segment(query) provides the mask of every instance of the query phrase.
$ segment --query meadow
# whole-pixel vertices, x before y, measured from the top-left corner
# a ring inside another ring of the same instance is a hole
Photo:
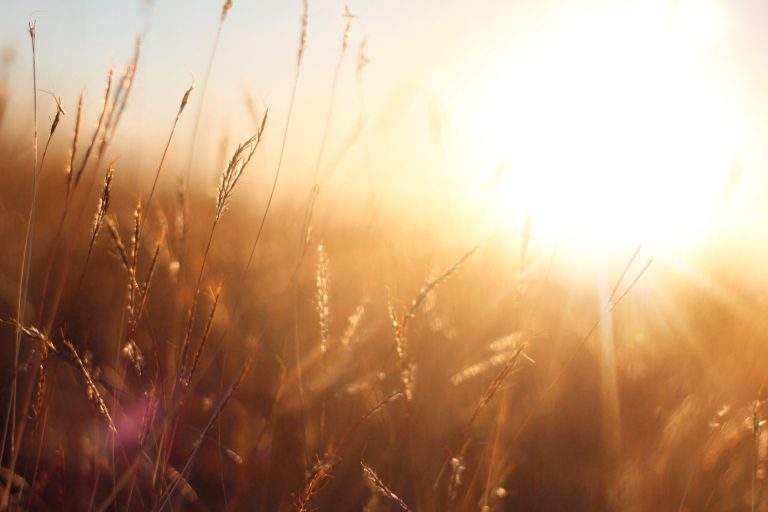
[[[28,24],[29,46],[15,51],[35,80],[31,91],[11,90],[5,70],[0,77],[0,510],[364,510],[368,511],[533,510],[765,510],[768,506],[768,431],[764,426],[766,373],[761,363],[768,354],[768,299],[758,251],[743,251],[734,240],[738,234],[720,232],[686,252],[686,263],[640,244],[576,249],[537,230],[536,218],[490,231],[479,225],[484,215],[455,219],[450,198],[388,201],[373,186],[326,191],[319,161],[334,159],[326,145],[334,99],[330,100],[316,165],[300,169],[300,183],[280,181],[283,151],[302,152],[301,142],[288,137],[295,93],[299,87],[310,19],[306,2],[294,28],[297,53],[287,118],[273,115],[268,106],[241,105],[251,116],[250,135],[226,143],[218,165],[204,176],[191,173],[183,158],[167,157],[170,147],[191,155],[195,139],[179,139],[176,129],[197,131],[207,74],[169,100],[173,114],[156,122],[169,128],[162,139],[142,141],[157,158],[141,165],[132,157],[134,141],[119,141],[122,115],[134,107],[131,94],[142,78],[141,44],[128,61],[105,71],[102,92],[64,99],[37,88],[38,27]],[[352,13],[344,6],[340,50],[362,70],[368,63],[363,48],[349,48]],[[276,168],[261,158],[266,135],[279,150]],[[227,0],[214,27],[222,33],[237,9]],[[265,176],[257,194],[245,185],[254,173]],[[36,121],[29,131],[15,116],[20,111]],[[217,34],[209,58],[216,58]]]

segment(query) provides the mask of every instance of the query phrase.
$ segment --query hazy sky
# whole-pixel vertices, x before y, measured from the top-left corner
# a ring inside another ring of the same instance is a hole
[[[13,103],[11,115],[19,126],[27,119],[31,75],[27,21],[37,20],[38,88],[61,95],[65,108],[73,113],[80,90],[86,94],[86,114],[96,115],[109,66],[122,67],[132,55],[135,36],[142,35],[143,45],[136,85],[116,145],[165,136],[185,87],[194,79],[196,88],[189,111],[198,109],[205,67],[215,37],[222,2],[191,2],[175,0],[105,2],[96,0],[64,2],[54,0],[4,2],[0,19],[0,41],[16,51],[10,74]],[[415,2],[406,0],[370,1],[348,1],[355,18],[349,49],[340,72],[329,149],[343,144],[363,111],[372,125],[386,125],[400,145],[400,155],[408,154],[407,141],[398,125],[410,117],[408,104],[417,101],[422,123],[428,123],[424,105],[434,110],[441,100],[439,78],[452,73],[464,62],[471,62],[478,48],[491,45],[519,23],[506,13],[531,10],[503,2],[478,3],[453,0]],[[236,1],[224,25],[206,98],[198,154],[217,153],[224,137],[230,147],[252,129],[244,98],[248,93],[271,109],[267,153],[272,155],[284,121],[296,61],[302,5],[299,0],[272,1]],[[295,150],[286,155],[289,166],[297,157],[315,153],[330,95],[331,78],[338,58],[344,21],[341,15],[344,1],[310,1],[309,35],[291,136]],[[358,49],[363,37],[367,40],[368,65],[360,89],[355,72]],[[135,154],[156,159],[156,145],[135,144]],[[191,130],[191,113],[180,128],[180,142]],[[41,99],[41,112],[54,108]],[[395,158],[393,166],[406,165]]]
[[[339,186],[358,186],[374,178],[378,187],[391,187],[399,195],[433,189],[481,190],[503,163],[522,173],[539,174],[541,183],[527,183],[523,195],[550,182],[552,167],[572,166],[572,175],[601,164],[607,168],[655,165],[654,159],[631,157],[646,152],[666,158],[667,140],[685,139],[677,145],[697,158],[675,154],[667,160],[690,168],[712,159],[741,181],[745,201],[762,202],[766,183],[768,120],[768,4],[760,0],[484,0],[348,0],[349,9],[356,15],[349,48],[340,73],[324,166],[341,161],[335,177]],[[114,149],[130,147],[130,155],[150,168],[155,164],[184,90],[194,79],[196,88],[171,156],[184,161],[195,113],[199,107],[204,71],[218,25],[222,1],[138,0],[6,1],[0,4],[0,43],[16,50],[10,73],[12,101],[10,118],[17,129],[28,123],[31,77],[27,21],[37,20],[39,89],[61,95],[70,129],[79,92],[86,92],[86,120],[95,118],[109,66],[122,67],[131,56],[136,35],[144,39],[135,89]],[[301,0],[236,1],[223,27],[207,94],[195,165],[205,176],[215,176],[221,146],[227,152],[254,129],[244,99],[249,94],[271,110],[262,162],[265,184],[275,162],[295,68],[302,7]],[[310,0],[309,36],[286,157],[287,180],[310,174],[319,147],[344,25],[342,0]],[[369,63],[359,83],[355,71],[359,44],[365,38]],[[343,152],[360,116],[367,119],[366,129],[347,154]],[[40,120],[53,113],[53,103],[42,95]],[[705,151],[714,141],[729,145],[713,156]],[[645,139],[650,132],[664,150],[655,150]],[[675,48],[664,47],[670,33],[675,33]],[[657,13],[635,24],[636,13]],[[665,118],[674,110],[677,125]],[[564,202],[562,195],[547,200]]]
[[[11,74],[15,98],[27,100],[28,93],[22,88],[29,80],[29,44],[25,26],[30,19],[37,20],[39,87],[61,95],[65,104],[74,106],[78,92],[84,89],[91,108],[96,109],[108,66],[121,66],[131,57],[135,35],[142,34],[143,44],[136,94],[131,103],[134,119],[152,117],[145,129],[162,131],[162,117],[170,119],[182,92],[193,78],[200,93],[205,67],[218,23],[222,1],[80,1],[64,2],[52,0],[5,2],[0,20],[0,40],[17,50]],[[421,80],[447,60],[466,59],[467,46],[476,47],[476,40],[498,37],[503,28],[494,26],[494,16],[510,9],[502,3],[473,6],[471,2],[452,0],[415,2],[403,0],[369,1],[347,2],[357,18],[352,30],[350,46],[339,81],[339,95],[342,105],[356,101],[355,67],[359,42],[365,37],[371,64],[366,71],[365,94],[373,108],[386,109],[386,100],[397,96],[403,87],[419,88]],[[278,122],[289,94],[294,71],[302,8],[300,0],[236,1],[223,28],[206,102],[206,113],[220,125],[244,122],[243,99],[246,91],[269,106]],[[341,1],[310,1],[309,37],[296,112],[322,112],[327,104],[332,73],[337,60],[344,23]],[[338,112],[351,110],[342,106]]]
[[[338,175],[341,183],[368,183],[372,165],[361,171],[363,157],[391,177],[399,177],[397,188],[419,190],[427,186],[416,178],[437,170],[447,176],[453,158],[433,151],[436,137],[449,137],[450,112],[464,92],[451,86],[455,77],[507,37],[525,33],[528,18],[545,13],[548,2],[537,2],[537,8],[506,1],[470,2],[463,0],[367,0],[346,2],[355,17],[349,47],[340,72],[324,168],[339,158],[360,117],[367,118],[366,135],[345,158]],[[131,155],[150,168],[158,159],[161,144],[146,142],[165,139],[183,91],[193,79],[196,87],[170,156],[185,161],[194,117],[200,102],[205,67],[214,39],[223,2],[166,0],[146,1],[52,0],[4,2],[0,19],[0,42],[16,50],[10,73],[12,100],[10,117],[18,129],[28,122],[31,83],[28,20],[37,21],[38,89],[59,94],[69,114],[62,123],[72,123],[78,94],[85,91],[85,119],[94,122],[109,66],[122,67],[132,56],[135,37],[141,34],[143,41],[136,85],[113,149],[128,145]],[[230,149],[254,129],[244,99],[249,94],[271,110],[263,159],[267,168],[274,166],[294,74],[302,10],[301,0],[235,1],[223,28],[205,101],[194,166],[207,175],[214,175],[222,145]],[[310,0],[309,34],[285,161],[286,181],[311,172],[320,142],[345,21],[341,15],[345,1]],[[355,75],[359,45],[364,38],[369,63],[359,84]],[[41,95],[41,121],[53,111],[53,101]],[[438,141],[445,152],[446,140]]]

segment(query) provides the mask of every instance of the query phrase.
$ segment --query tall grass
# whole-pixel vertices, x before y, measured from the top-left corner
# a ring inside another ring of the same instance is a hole
[[[350,11],[346,4],[342,14],[345,19],[345,24],[337,62],[334,71],[331,86],[326,115],[323,127],[321,140],[312,175],[312,184],[307,201],[307,208],[302,226],[301,236],[303,240],[307,240],[317,197],[319,193],[319,183],[318,183],[321,166],[326,149],[334,108],[340,71],[349,45],[352,23],[355,17]]]
[[[32,57],[33,92],[33,154],[32,177],[32,197],[27,218],[17,297],[16,314],[17,322],[25,323],[28,296],[29,280],[35,222],[39,181],[38,156],[38,125],[36,49],[36,27],[34,22],[29,22],[28,29],[31,43]],[[9,470],[13,475],[18,455],[17,451],[16,426],[18,404],[17,397],[17,380],[15,370],[19,365],[19,357],[21,346],[22,329],[17,325],[15,336],[13,363],[14,373],[11,384],[10,399],[6,411],[3,430],[2,443],[0,447],[0,461],[2,461],[6,444],[8,442],[11,461],[9,465]],[[0,508],[7,507],[10,489],[8,484],[3,493]],[[52,126],[51,135],[56,128]]]
[[[415,235],[402,216],[366,221],[367,210],[335,223],[322,223],[314,215],[342,63],[348,48],[353,16],[345,5],[341,50],[333,70],[320,147],[309,168],[313,193],[295,204],[277,194],[308,40],[309,4],[304,0],[293,80],[287,85],[288,109],[278,134],[279,153],[264,202],[254,217],[241,203],[243,176],[253,171],[268,128],[268,108],[258,119],[255,133],[234,148],[213,191],[184,182],[181,202],[160,176],[174,165],[167,156],[193,87],[185,89],[166,136],[154,142],[160,156],[149,187],[131,186],[131,166],[112,145],[138,75],[140,45],[118,76],[110,69],[92,134],[83,135],[84,95],[78,98],[67,155],[58,155],[53,137],[62,129],[65,102],[58,98],[42,154],[38,155],[37,32],[30,23],[33,93],[32,172],[4,172],[2,225],[11,250],[0,256],[0,390],[4,424],[0,458],[1,510],[483,510],[759,510],[767,508],[768,432],[764,425],[763,370],[752,362],[765,359],[768,326],[741,290],[705,291],[693,280],[660,295],[649,278],[658,265],[640,248],[606,272],[604,296],[573,283],[584,273],[540,240],[530,218],[512,241],[469,249],[454,226],[433,225]],[[196,137],[209,136],[200,117],[222,27],[233,5],[224,1],[200,94],[189,155],[194,155]],[[619,444],[607,437],[605,373],[614,377]],[[19,150],[0,139],[0,163],[13,162]],[[315,265],[303,265],[308,247],[317,247]],[[173,217],[185,219],[181,235],[170,230]],[[356,73],[369,63],[361,43]],[[105,172],[100,195],[90,188]],[[734,339],[745,340],[742,354],[734,350]],[[64,172],[42,174],[45,163]],[[612,367],[602,353],[610,342]],[[315,225],[323,236],[310,239]]]

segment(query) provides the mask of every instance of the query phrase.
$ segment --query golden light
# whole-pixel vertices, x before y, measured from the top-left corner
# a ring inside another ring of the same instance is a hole
[[[714,6],[700,2],[634,2],[569,12],[545,28],[537,27],[535,36],[505,54],[491,56],[466,87],[473,91],[457,120],[466,153],[467,167],[492,170],[489,213],[496,223],[515,227],[530,217],[540,236],[562,235],[584,246],[646,243],[657,246],[690,242],[702,236],[714,215],[723,181],[735,162],[738,140],[739,116],[723,74],[706,57],[724,32],[728,21]]]

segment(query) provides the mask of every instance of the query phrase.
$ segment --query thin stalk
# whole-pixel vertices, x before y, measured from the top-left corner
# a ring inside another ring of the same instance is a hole
[[[85,170],[94,146],[102,128],[106,112],[109,107],[109,101],[113,79],[113,71],[111,67],[108,72],[107,81],[104,98],[95,130],[78,169],[74,168],[75,157],[80,130],[83,95],[81,94],[78,107],[78,111],[73,139],[67,179],[67,191],[62,212],[52,246],[48,251],[48,256],[43,275],[38,312],[37,324],[41,323],[44,315],[45,305],[54,264],[55,258],[63,237],[65,225],[71,208],[73,195],[78,187],[82,175]]]
[[[293,111],[300,74],[300,60],[296,69],[289,105],[286,121],[283,132],[280,151],[276,170],[265,209],[259,224],[256,235],[249,252],[249,256],[242,276],[243,282],[246,279],[259,241],[269,212],[272,204],[281,171],[283,159],[285,152],[286,143]]]
[[[31,487],[34,491],[36,484],[37,480],[38,472],[40,465],[41,455],[45,439],[45,435],[47,427],[49,408],[50,410],[50,405],[46,405],[43,414],[43,418],[40,424],[40,440],[38,445],[38,449],[36,454],[32,480],[31,481]]]
[[[176,115],[168,138],[165,145],[148,197],[145,208],[147,212],[150,212],[151,203],[161,171],[164,162],[166,157],[180,117],[188,102],[190,94],[194,85],[190,85],[184,94],[179,108]]]
[[[246,282],[252,265],[258,243],[260,239],[272,204],[281,170],[296,96],[301,73],[302,61],[307,39],[308,25],[308,0],[303,0],[304,11],[301,20],[301,33],[294,78],[287,115],[283,131],[278,162],[267,203],[259,224],[255,238],[251,246],[246,264],[240,278],[240,282]],[[221,344],[228,337],[230,327],[236,322],[228,322],[220,339]],[[233,318],[240,313],[240,302],[236,301],[233,307]]]
[[[512,439],[517,440],[527,427],[530,422],[533,418],[534,414],[547,396],[566,373],[573,363],[581,350],[591,338],[602,324],[602,314],[595,322],[586,334],[581,339],[571,353],[569,357],[549,384],[542,392],[531,411],[523,420],[520,426]],[[615,308],[619,305],[635,286],[653,262],[653,258],[649,259],[635,277],[619,296],[618,292],[620,285],[639,253],[640,248],[638,248],[625,266],[604,309],[604,313],[612,313]]]
[[[237,147],[221,177],[219,184],[214,218],[205,248],[201,265],[196,281],[191,305],[188,311],[184,336],[179,348],[176,363],[176,373],[178,377],[171,386],[170,397],[175,401],[181,401],[184,396],[192,378],[187,366],[191,337],[204,274],[217,227],[228,206],[235,188],[244,171],[252,159],[262,139],[266,124],[268,112],[265,113],[257,133]],[[166,452],[162,459],[158,455],[158,462],[164,459],[163,464],[167,464],[167,457],[175,435],[166,436],[164,432],[165,446]],[[173,425],[172,429],[175,433],[177,420],[170,417],[166,425]],[[195,365],[200,354],[198,352],[195,356]],[[176,392],[180,384],[182,391]],[[162,475],[166,467],[162,467]]]
[[[44,165],[45,160],[51,141],[60,121],[61,115],[64,115],[65,113],[61,104],[61,98],[55,95],[54,97],[56,104],[57,110],[54,118],[52,122],[50,131],[45,144],[42,155],[39,165],[40,172],[42,172]]]
[[[232,0],[225,0],[212,47],[208,59],[205,72],[198,106],[193,127],[192,138],[187,157],[185,178],[184,185],[184,197],[188,199],[189,195],[191,176],[191,169],[194,158],[201,119],[208,85],[223,28],[227,15],[232,6]],[[183,210],[184,220],[183,231],[185,234],[187,227],[187,205],[185,204]],[[183,259],[186,249],[186,237],[182,234],[183,240],[182,244],[181,259]]]
[[[24,324],[25,319],[31,259],[32,255],[32,243],[38,187],[38,136],[37,103],[36,60],[36,38],[34,22],[29,22],[28,27],[31,41],[33,82],[33,124],[34,128],[33,147],[33,182],[32,199],[28,215],[25,233],[24,250],[20,272],[19,287],[17,298],[16,320],[20,324]],[[4,422],[2,442],[0,446],[0,465],[2,462],[10,426],[10,452],[11,462],[8,466],[10,473],[14,472],[17,455],[15,444],[15,430],[17,402],[17,373],[13,375],[10,392],[11,398],[8,404]],[[22,330],[18,324],[15,331],[14,358],[13,369],[18,367],[20,352]],[[10,479],[4,490],[0,508],[5,508],[9,499],[11,487]]]
[[[73,194],[86,168],[101,133],[101,139],[96,152],[95,169],[99,168],[116,131],[127,103],[127,99],[133,89],[141,46],[141,39],[137,37],[133,57],[123,72],[110,100],[114,70],[110,67],[104,100],[97,125],[84,156],[83,160],[74,178],[72,189]],[[44,306],[51,272],[55,255],[59,244],[62,240],[63,230],[72,204],[72,196],[68,194],[60,224],[61,231],[57,234],[54,243],[54,250],[50,251],[48,264],[43,283],[43,292],[41,296],[41,305]],[[64,282],[68,273],[72,257],[74,240],[77,238],[73,234],[68,237],[63,237],[66,242],[64,248],[64,264],[56,299],[47,323],[52,324],[57,314],[58,302],[63,292]],[[83,201],[76,212],[72,227],[74,229],[81,224],[82,218],[87,208],[87,203]],[[96,173],[92,173],[84,186],[86,196],[90,195],[96,180]],[[42,306],[39,312],[41,319],[43,315]]]
[[[320,169],[325,151],[334,108],[339,75],[349,42],[349,36],[354,15],[350,13],[348,7],[345,5],[343,16],[347,19],[344,31],[339,56],[335,68],[331,85],[331,89],[322,137],[320,146],[313,171],[312,186],[308,198],[307,208],[304,217],[301,234],[302,237],[301,254],[303,258],[307,244],[307,239],[309,227],[311,222],[317,197],[319,193],[319,186],[318,181]]]
[[[225,395],[223,395],[216,408],[203,429],[187,461],[177,477],[170,486],[161,496],[159,501],[158,512],[163,510],[169,501],[181,481],[187,478],[188,473],[192,466],[195,460],[203,441],[219,418],[222,412],[234,394],[237,389],[242,383],[250,370],[254,359],[253,351],[242,364],[238,372],[237,376],[233,381]]]
[[[302,256],[305,251],[306,245],[307,234],[312,218],[317,197],[319,193],[318,180],[319,172],[327,143],[328,136],[334,108],[337,84],[343,58],[343,54],[341,54],[336,65],[332,81],[330,97],[320,146],[313,171],[312,186],[309,193],[307,203],[307,208],[305,212],[301,233],[302,241]]]

